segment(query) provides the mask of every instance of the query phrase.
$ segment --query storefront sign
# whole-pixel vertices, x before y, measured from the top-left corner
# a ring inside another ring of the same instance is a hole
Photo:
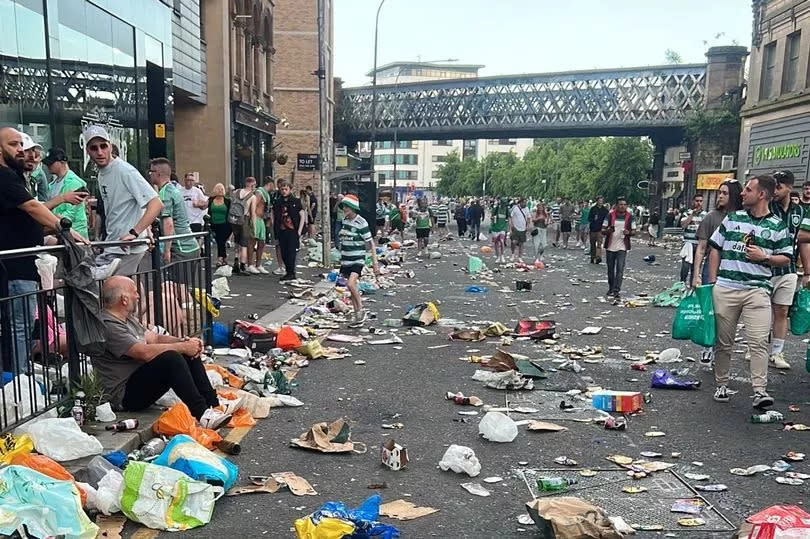
[[[728,172],[722,173],[706,173],[698,174],[697,179],[697,190],[717,190],[724,181],[735,177],[734,173]]]
[[[319,166],[319,154],[302,154],[298,153],[297,156],[297,170],[302,171],[311,171],[318,170]]]
[[[801,157],[802,146],[801,141],[789,141],[771,145],[762,145],[754,148],[753,163],[757,165],[772,161],[781,161],[797,159]]]

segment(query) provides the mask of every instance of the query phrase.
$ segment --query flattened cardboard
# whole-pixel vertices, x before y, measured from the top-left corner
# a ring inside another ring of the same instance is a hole
[[[440,510],[429,507],[420,507],[403,499],[399,499],[380,506],[380,515],[403,521],[411,520],[429,515],[437,512]]]

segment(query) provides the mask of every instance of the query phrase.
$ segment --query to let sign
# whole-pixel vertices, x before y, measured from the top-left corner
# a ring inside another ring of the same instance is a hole
[[[297,156],[297,169],[304,171],[313,171],[319,169],[319,154],[302,154],[298,153]]]

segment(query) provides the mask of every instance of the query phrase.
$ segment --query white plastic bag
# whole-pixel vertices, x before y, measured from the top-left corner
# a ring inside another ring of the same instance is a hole
[[[108,402],[96,407],[96,420],[100,422],[110,423],[111,422],[115,422],[117,418],[116,414],[113,411],[109,402]]]
[[[449,446],[439,463],[439,467],[444,471],[451,470],[457,473],[467,473],[471,478],[479,475],[481,468],[480,463],[472,449],[468,447],[453,444]]]
[[[112,469],[99,481],[96,496],[96,505],[99,510],[106,515],[110,515],[121,511],[120,503],[123,485],[123,476],[118,470]]]
[[[53,288],[54,282],[54,275],[57,268],[58,260],[55,256],[48,254],[38,254],[35,263],[41,282],[41,288],[44,290],[49,290]]]
[[[155,404],[158,406],[168,408],[181,401],[176,394],[173,389],[169,389],[166,393],[157,400]]]
[[[71,418],[52,418],[39,421],[31,425],[26,424],[16,429],[15,434],[27,433],[31,437],[38,452],[60,462],[101,454],[103,450],[101,443],[95,437],[82,432],[75,420]]]
[[[25,374],[20,374],[14,379],[3,386],[3,396],[5,411],[5,416],[9,422],[13,422],[17,420],[17,414],[20,419],[29,416],[33,413],[31,402],[35,400],[37,410],[41,410],[46,406],[45,399],[40,386],[35,380]],[[31,393],[33,383],[34,392],[33,399]]]
[[[212,297],[220,299],[230,294],[230,290],[227,278],[225,277],[220,277],[213,280],[212,283]]]
[[[218,372],[214,370],[205,370],[210,384],[214,388],[225,385],[222,375]]]
[[[219,277],[231,277],[233,270],[232,266],[228,265],[218,267],[214,273],[214,276]]]
[[[511,418],[500,412],[488,412],[482,419],[479,424],[479,433],[486,439],[495,442],[511,442],[517,437],[518,431],[516,424]]]

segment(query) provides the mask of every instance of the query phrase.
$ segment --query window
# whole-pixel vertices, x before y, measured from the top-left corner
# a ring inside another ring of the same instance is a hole
[[[774,86],[774,81],[776,69],[776,41],[768,44],[763,47],[762,62],[762,76],[760,92],[760,99],[768,99],[773,96]]]
[[[783,72],[782,89],[782,93],[789,93],[798,90],[798,70],[801,35],[801,31],[797,31],[787,36],[785,51],[785,60]]]
[[[391,141],[379,141],[375,142],[375,148],[378,149],[392,149],[393,147],[393,142]]]
[[[437,140],[433,142],[434,147],[435,146],[452,146],[452,140]]]
[[[446,155],[433,155],[432,158],[432,162],[444,163],[448,160],[448,156]]]
[[[487,144],[494,145],[515,145],[516,143],[516,139],[490,139]]]

